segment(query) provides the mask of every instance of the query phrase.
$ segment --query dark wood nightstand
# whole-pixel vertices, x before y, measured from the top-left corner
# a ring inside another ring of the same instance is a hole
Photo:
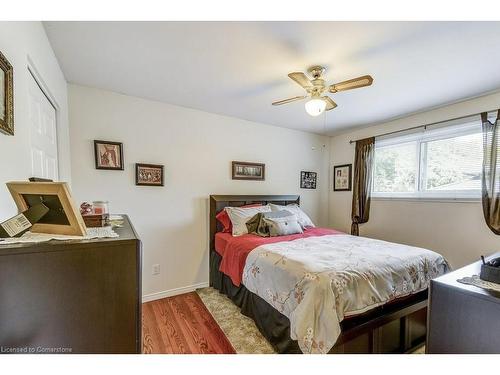
[[[431,354],[436,353],[500,353],[500,293],[483,289],[470,285],[459,283],[457,279],[479,274],[481,262],[479,261],[442,276],[431,281],[429,297],[429,304],[426,352]],[[499,252],[488,257],[487,260],[500,256]]]

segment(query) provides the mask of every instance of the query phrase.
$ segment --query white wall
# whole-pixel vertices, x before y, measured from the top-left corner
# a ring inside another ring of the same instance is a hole
[[[484,221],[480,201],[463,203],[450,201],[446,202],[383,200],[372,199],[369,222],[359,226],[361,235],[428,248],[444,255],[455,268],[479,259],[479,255],[500,251],[500,237],[493,234],[487,227]],[[354,144],[350,145],[349,141],[397,130],[495,109],[500,107],[500,93],[496,93],[390,122],[358,130],[332,137],[330,143],[331,162],[330,178],[333,172],[333,165],[354,163]],[[350,223],[352,192],[334,192],[330,182],[329,197],[329,225],[345,231],[350,231]]]
[[[208,283],[208,195],[213,194],[300,194],[303,207],[319,225],[327,225],[327,212],[328,138],[312,134],[260,124],[186,108],[76,85],[69,85],[70,130],[73,191],[77,201],[109,200],[112,213],[128,213],[143,242],[143,294],[149,299],[183,291],[187,287]],[[125,171],[107,171],[94,169],[93,139],[99,139],[124,142]],[[165,187],[151,187],[135,186],[135,162],[165,164]],[[263,162],[266,166],[266,181],[231,181],[230,164],[232,160]],[[299,190],[300,170],[318,171],[318,190]],[[161,275],[152,275],[152,264],[161,264]]]
[[[68,128],[67,97],[67,85],[48,40],[41,22],[0,22],[0,50],[9,61],[14,69],[14,116],[15,136],[8,136],[0,133],[0,222],[17,212],[15,205],[4,183],[13,180],[27,180],[31,175],[31,169],[28,106],[28,83],[31,78],[28,69],[29,64],[43,79],[43,84],[57,107],[58,112],[57,116],[59,157],[60,168],[59,172],[61,180],[70,181],[69,133]]]

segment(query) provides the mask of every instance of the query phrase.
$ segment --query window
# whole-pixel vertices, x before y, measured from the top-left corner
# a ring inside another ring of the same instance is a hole
[[[479,118],[469,118],[458,121],[452,121],[415,132],[388,138],[378,138],[375,145],[375,152],[373,190],[373,197],[430,198],[443,198],[447,199],[476,198],[481,197],[481,178],[483,153],[481,123]]]
[[[416,150],[417,144],[414,140],[413,142],[405,142],[378,147],[376,142],[375,157],[375,165],[374,192],[387,193],[414,193],[416,189],[418,157]]]

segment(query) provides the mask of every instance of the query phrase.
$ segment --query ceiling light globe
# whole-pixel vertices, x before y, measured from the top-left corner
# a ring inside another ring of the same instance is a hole
[[[305,106],[306,112],[310,115],[314,117],[318,116],[325,111],[326,106],[326,102],[324,100],[320,99],[312,99],[307,102],[306,102]]]

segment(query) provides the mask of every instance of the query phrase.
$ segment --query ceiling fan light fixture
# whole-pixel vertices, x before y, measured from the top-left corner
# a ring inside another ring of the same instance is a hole
[[[325,101],[321,99],[314,98],[306,102],[305,106],[306,112],[310,115],[314,117],[318,116],[325,111],[326,106],[326,102]]]
[[[287,99],[272,102],[272,106],[278,106],[290,103],[310,97],[311,98],[305,105],[306,112],[311,116],[316,117],[322,114],[323,112],[333,110],[338,105],[328,96],[324,93],[336,93],[340,91],[344,91],[369,86],[373,83],[373,79],[370,75],[366,75],[340,82],[335,83],[331,85],[325,85],[325,81],[322,76],[326,69],[321,66],[314,66],[308,69],[309,77],[302,72],[292,72],[287,76],[300,86],[306,91],[305,95],[292,97]],[[313,76],[312,81],[309,76]]]

